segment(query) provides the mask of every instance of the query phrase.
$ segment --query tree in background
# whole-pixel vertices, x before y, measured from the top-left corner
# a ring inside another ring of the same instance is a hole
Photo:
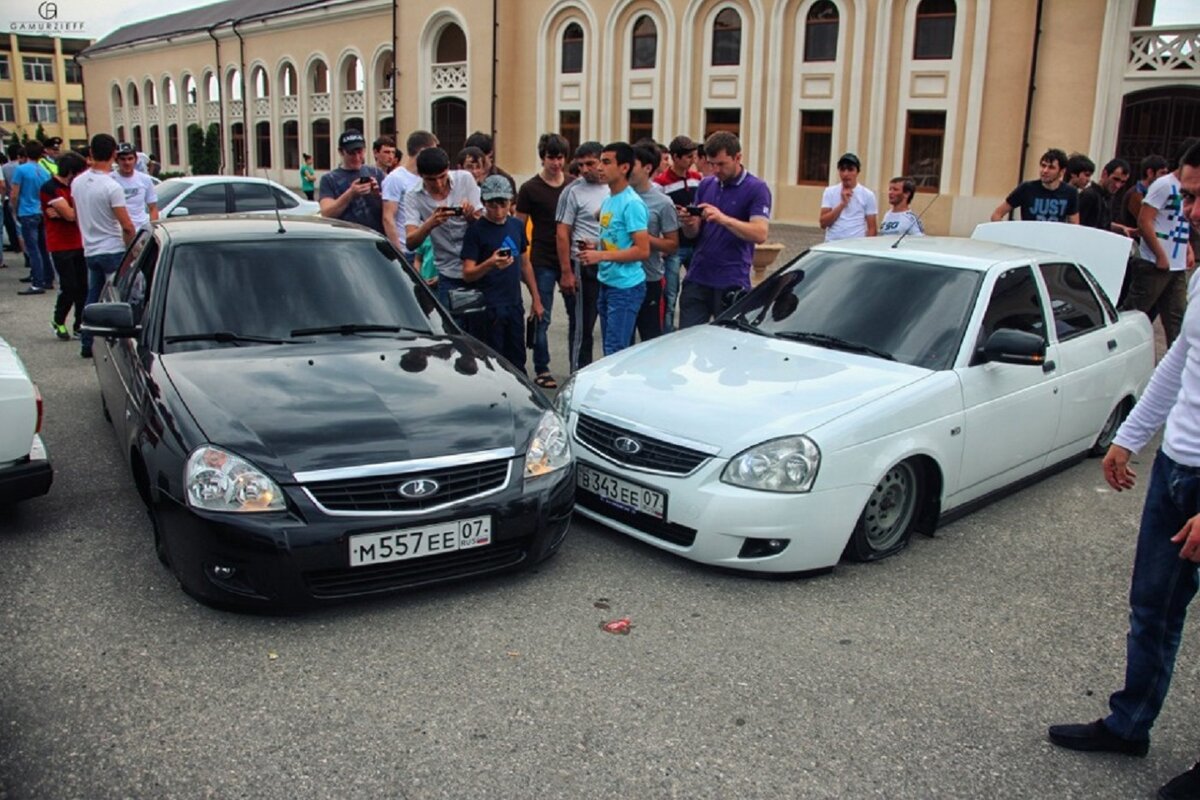
[[[198,175],[219,174],[220,170],[220,139],[219,126],[215,123],[210,124],[206,132],[198,124],[192,123],[188,128],[188,153],[192,174]]]

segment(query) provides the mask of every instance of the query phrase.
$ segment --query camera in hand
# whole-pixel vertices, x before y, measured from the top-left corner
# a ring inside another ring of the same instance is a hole
[[[694,205],[688,205],[686,209],[687,214],[691,216],[702,216],[702,207]]]
[[[443,212],[448,212],[454,216],[460,216],[464,213],[461,207],[446,206],[442,206],[436,210]]]

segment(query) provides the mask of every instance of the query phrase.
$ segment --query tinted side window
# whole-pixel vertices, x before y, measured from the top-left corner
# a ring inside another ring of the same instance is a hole
[[[119,287],[123,285],[134,270],[134,265],[147,243],[153,237],[148,231],[140,231],[133,242],[127,250],[125,256],[116,273],[114,281],[118,288],[118,298],[122,294]]]
[[[982,348],[988,337],[998,329],[1012,329],[1033,333],[1046,338],[1044,309],[1031,267],[1020,267],[1008,270],[1001,274],[994,285],[976,344],[976,350]],[[971,363],[983,363],[977,359]]]
[[[277,188],[273,187],[272,190],[279,205],[279,208],[284,209],[292,208],[298,206],[298,203],[292,196]]]
[[[118,298],[123,302],[129,303],[133,309],[135,322],[141,321],[159,253],[159,243],[151,236],[143,236],[144,246],[131,268],[119,275],[117,286]]]
[[[1104,325],[1103,311],[1089,283],[1080,270],[1074,264],[1043,264],[1039,266],[1049,294],[1056,332],[1061,342]]]
[[[231,184],[234,200],[234,212],[239,213],[272,210],[276,208],[276,199],[271,187],[262,183],[248,183],[236,182]]]
[[[194,191],[181,199],[179,206],[187,208],[190,215],[209,214],[223,214],[227,212],[226,190],[224,184],[212,184],[197,187]]]

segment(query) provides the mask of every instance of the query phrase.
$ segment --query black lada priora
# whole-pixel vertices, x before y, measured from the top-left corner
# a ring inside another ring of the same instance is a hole
[[[157,552],[190,595],[217,606],[289,608],[529,566],[553,554],[567,534],[574,497],[574,469],[563,422],[532,383],[495,352],[461,331],[387,241],[358,226],[323,220],[230,217],[165,221],[138,236],[98,302],[84,310],[85,327],[95,333],[94,355],[104,409],[128,460],[137,490],[149,510]],[[459,311],[480,302],[468,292]]]

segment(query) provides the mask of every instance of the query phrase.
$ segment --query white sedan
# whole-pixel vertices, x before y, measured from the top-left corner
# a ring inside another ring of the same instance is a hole
[[[871,238],[819,245],[762,283],[713,323],[680,331],[605,358],[574,375],[557,397],[578,462],[577,507],[582,514],[652,545],[700,562],[743,570],[786,573],[830,568],[844,556],[869,561],[899,552],[915,531],[930,532],[941,521],[1088,452],[1102,452],[1147,383],[1154,366],[1153,336],[1145,314],[1115,311],[1129,240],[1105,232],[1055,223],[981,224],[972,238]]]
[[[319,204],[301,197],[282,185],[264,178],[241,176],[208,175],[172,178],[162,182],[156,187],[160,217],[191,216],[207,214],[238,214],[243,213],[274,214],[277,209],[282,216],[316,216],[319,212]]]
[[[40,432],[43,415],[42,398],[17,353],[7,342],[0,338],[0,507],[23,500],[44,495],[49,491],[53,478],[53,471]]]

